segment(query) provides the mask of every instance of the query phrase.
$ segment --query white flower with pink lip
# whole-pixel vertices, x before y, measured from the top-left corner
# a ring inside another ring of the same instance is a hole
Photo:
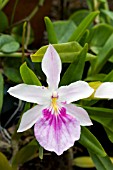
[[[22,132],[30,128],[35,124],[34,129],[34,133],[37,140],[42,147],[49,151],[54,151],[58,155],[60,155],[66,150],[73,146],[75,141],[80,139],[81,126],[88,126],[93,125],[87,113],[83,108],[75,106],[76,105],[70,103],[81,99],[89,97],[94,91],[86,82],[82,81],[78,81],[71,84],[67,86],[58,87],[60,79],[61,67],[62,67],[60,58],[58,54],[52,45],[49,45],[45,54],[42,61],[42,69],[45,74],[47,78],[48,88],[34,85],[20,84],[14,87],[8,89],[9,94],[19,99],[28,102],[34,103],[38,104],[23,114],[19,128],[17,132]]]

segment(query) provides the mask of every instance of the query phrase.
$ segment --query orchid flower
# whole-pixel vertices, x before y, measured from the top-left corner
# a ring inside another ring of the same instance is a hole
[[[58,54],[52,45],[49,45],[42,60],[42,69],[46,76],[47,80],[48,87],[38,86],[34,85],[20,84],[8,89],[9,94],[21,100],[37,104],[37,105],[32,108],[23,114],[19,128],[17,132],[22,132],[30,128],[35,124],[34,129],[34,133],[37,140],[42,147],[49,151],[54,151],[58,155],[60,155],[66,150],[73,146],[75,141],[80,139],[81,126],[88,126],[93,125],[87,113],[83,108],[74,105],[70,103],[81,99],[89,97],[93,92],[94,90],[89,86],[87,82],[81,81],[74,82],[67,86],[58,87],[60,79],[61,67],[62,67],[60,58]]]
[[[97,89],[95,93],[94,97],[99,98],[112,99],[113,99],[113,82],[105,82],[101,84]]]

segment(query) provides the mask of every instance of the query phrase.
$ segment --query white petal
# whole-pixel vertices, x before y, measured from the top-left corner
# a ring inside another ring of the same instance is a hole
[[[64,104],[64,106],[66,109],[67,114],[73,115],[80,123],[81,126],[88,126],[92,125],[91,119],[90,118],[87,112],[85,112],[87,111],[83,109],[83,108],[75,106],[74,104]]]
[[[51,95],[50,91],[46,88],[42,86],[29,85],[25,84],[21,84],[17,85],[13,87],[9,88],[8,93],[13,96],[19,99],[24,101],[33,103],[44,104],[49,103],[51,96]]]
[[[42,61],[42,69],[45,74],[47,78],[47,82],[50,89],[55,90],[59,87],[58,86],[60,80],[61,66],[61,62],[60,58],[58,54],[52,45],[49,45],[45,54]]]
[[[102,83],[97,89],[95,93],[94,97],[100,98],[104,98],[113,99],[113,82],[104,82],[106,83]]]
[[[23,114],[20,124],[20,125],[17,132],[21,132],[25,131],[33,126],[41,116],[42,114],[42,110],[44,109],[44,105],[43,107],[39,105],[38,105],[34,107],[29,110]]]
[[[94,91],[94,89],[93,89],[89,86],[87,82],[82,81],[78,81],[74,83],[71,83],[71,84],[67,86],[63,86],[58,89],[59,101],[62,102],[66,102],[67,104],[72,102],[75,101],[85,98],[89,97]]]

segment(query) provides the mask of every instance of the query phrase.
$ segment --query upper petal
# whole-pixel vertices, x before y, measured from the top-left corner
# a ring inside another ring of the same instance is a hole
[[[74,104],[65,104],[64,106],[66,109],[67,114],[73,115],[80,123],[80,125],[84,126],[88,126],[92,125],[91,119],[90,118],[87,112],[85,112],[87,111],[83,109],[83,108],[75,106]]]
[[[89,86],[87,82],[81,81],[76,81],[78,82],[71,83],[71,84],[67,86],[63,86],[58,89],[59,101],[62,102],[66,102],[67,104],[72,102],[75,101],[85,98],[89,97],[94,91],[94,89],[93,89]]]
[[[57,52],[52,45],[49,45],[45,54],[42,61],[42,69],[45,74],[47,78],[47,82],[50,89],[56,90],[58,87],[59,81],[60,81],[61,65],[61,61],[59,56]]]
[[[102,83],[97,89],[94,95],[94,97],[100,98],[104,98],[113,99],[113,82],[104,82],[106,83]]]
[[[40,118],[36,123],[34,129],[35,136],[38,141],[42,147],[44,147],[46,150],[53,151],[58,155],[61,155],[64,151],[68,149],[75,144],[73,143],[80,138],[80,126],[79,121],[76,120],[73,116],[66,114],[66,110],[65,108],[61,108],[60,113],[57,115],[53,114],[47,109],[46,108],[43,112],[43,118]]]
[[[51,94],[48,89],[42,86],[30,85],[24,84],[21,84],[17,85],[13,87],[9,88],[8,93],[13,96],[21,100],[23,100],[27,102],[42,104],[42,105],[47,104],[50,100]]]
[[[43,107],[39,105],[38,105],[34,107],[24,113],[21,120],[19,127],[17,132],[22,132],[32,127],[36,122],[39,118],[40,116],[41,118],[42,110],[44,109],[44,105]]]

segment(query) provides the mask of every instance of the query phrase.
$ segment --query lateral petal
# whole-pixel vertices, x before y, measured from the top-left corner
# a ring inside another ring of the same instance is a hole
[[[36,123],[34,127],[34,130],[35,136],[37,140],[40,144],[43,147],[47,150],[50,151],[54,151],[57,155],[61,155],[64,151],[68,149],[75,144],[73,143],[80,138],[80,126],[79,121],[76,120],[73,116],[66,114],[66,110],[65,108],[61,108],[60,113],[57,115],[50,113],[52,112],[47,109],[44,109],[43,112],[43,118],[40,118]]]
[[[62,102],[66,102],[68,104],[75,101],[85,98],[89,97],[94,91],[94,89],[89,86],[87,82],[81,81],[76,81],[78,82],[71,83],[71,84],[67,86],[63,86],[58,89],[59,101]]]
[[[49,45],[45,54],[42,61],[42,69],[45,74],[47,78],[47,82],[50,89],[55,90],[58,88],[59,81],[60,81],[61,65],[61,61],[59,56],[57,52],[52,45]]]
[[[25,112],[23,115],[18,129],[17,132],[22,132],[27,130],[33,126],[41,116],[42,114],[42,110],[44,109],[44,105],[43,107],[39,105],[36,105],[36,106]]]
[[[66,109],[67,114],[72,115],[79,121],[81,126],[88,126],[92,125],[91,119],[90,118],[87,112],[85,112],[87,111],[83,109],[83,108],[75,106],[74,104],[65,104],[64,106]]]
[[[21,100],[28,102],[34,103],[43,104],[43,105],[49,102],[50,102],[51,95],[52,95],[48,89],[42,86],[30,85],[24,84],[20,84],[18,85],[17,85],[13,87],[9,88],[8,93],[13,96]]]
[[[113,82],[104,82],[106,83],[102,83],[97,89],[94,95],[94,97],[99,98],[113,99]]]

